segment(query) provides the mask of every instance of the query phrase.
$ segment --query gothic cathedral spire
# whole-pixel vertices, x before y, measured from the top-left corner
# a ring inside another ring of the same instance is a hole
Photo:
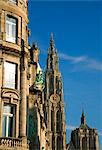
[[[53,71],[56,70],[58,70],[58,57],[55,47],[54,42],[53,33],[51,33],[50,42],[50,46],[48,51],[47,64],[47,69],[49,69]]]
[[[49,150],[66,150],[66,133],[65,120],[64,107],[63,90],[62,84],[61,73],[59,72],[58,65],[58,56],[56,51],[55,50],[53,36],[51,33],[50,46],[48,53],[47,62],[47,66],[45,74],[45,105],[46,111],[45,109],[45,114],[47,129],[47,134],[49,145]]]

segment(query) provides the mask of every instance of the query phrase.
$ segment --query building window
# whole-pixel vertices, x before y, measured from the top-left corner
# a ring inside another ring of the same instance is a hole
[[[4,65],[4,86],[8,88],[13,88],[13,89],[17,88],[17,65],[9,62],[5,62]]]
[[[3,112],[3,121],[2,128],[3,126],[2,135],[4,137],[11,137],[15,136],[15,107],[10,105],[4,105]]]
[[[17,42],[17,19],[12,17],[8,15],[6,17],[6,41],[12,42],[15,43]]]
[[[8,0],[11,2],[15,4],[17,3],[17,0]]]

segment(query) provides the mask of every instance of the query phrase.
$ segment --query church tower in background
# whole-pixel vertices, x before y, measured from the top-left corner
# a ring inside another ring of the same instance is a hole
[[[80,128],[77,128],[71,132],[71,138],[70,142],[67,146],[67,150],[99,150],[98,134],[96,129],[92,128],[89,127],[86,122],[86,118],[83,111],[82,113],[81,119],[81,123],[79,127]]]
[[[65,150],[66,148],[66,133],[65,120],[64,107],[63,90],[62,84],[61,73],[59,72],[58,63],[58,55],[56,50],[54,46],[54,43],[53,36],[51,33],[50,46],[50,47],[48,51],[47,61],[47,65],[45,75],[45,114],[47,130],[46,133],[47,133],[47,137],[49,145],[49,150]]]

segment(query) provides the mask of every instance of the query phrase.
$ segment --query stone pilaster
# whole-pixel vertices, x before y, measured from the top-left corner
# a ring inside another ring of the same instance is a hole
[[[21,137],[25,137],[26,135],[26,74],[25,70],[23,71],[21,71],[21,111],[20,109],[21,113],[21,122],[20,131],[20,135]]]
[[[26,95],[26,82],[27,78],[26,71],[26,59],[25,54],[24,41],[22,40],[21,55],[21,61],[20,74],[21,78],[20,83],[20,93],[21,99],[20,114],[20,118],[21,116],[20,121],[20,136],[22,137],[26,137],[26,122],[27,124],[26,119],[26,114],[27,116],[26,111],[27,104]]]

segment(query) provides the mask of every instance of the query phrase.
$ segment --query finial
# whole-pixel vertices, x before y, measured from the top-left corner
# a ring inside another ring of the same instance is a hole
[[[84,114],[84,110],[82,110],[81,123],[81,124],[85,125],[86,123],[86,119]]]
[[[54,48],[54,44],[53,33],[51,33],[50,42],[51,49],[52,48]]]
[[[84,110],[82,110],[82,116],[86,116],[84,114]]]

